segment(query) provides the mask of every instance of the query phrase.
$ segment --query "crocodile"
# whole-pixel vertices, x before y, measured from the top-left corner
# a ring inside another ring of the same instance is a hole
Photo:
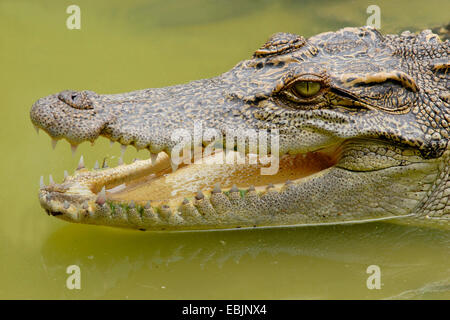
[[[334,32],[325,32],[308,38],[290,33],[276,33],[248,59],[240,62],[230,70],[216,77],[163,88],[153,88],[118,94],[98,94],[92,91],[68,90],[39,99],[31,108],[30,117],[35,127],[48,133],[54,145],[60,139],[68,140],[74,151],[81,142],[93,142],[101,136],[120,144],[124,150],[127,146],[149,150],[150,158],[110,167],[105,161],[91,170],[86,169],[82,158],[74,174],[55,184],[52,178],[47,186],[42,177],[38,200],[48,214],[72,222],[146,230],[201,230],[355,223],[397,218],[413,219],[448,226],[450,221],[449,78],[449,50],[448,29],[441,36],[428,29],[417,33],[384,34],[371,27],[347,27]],[[269,160],[276,164],[276,171],[264,175]],[[250,147],[255,135],[260,138],[256,148]]]

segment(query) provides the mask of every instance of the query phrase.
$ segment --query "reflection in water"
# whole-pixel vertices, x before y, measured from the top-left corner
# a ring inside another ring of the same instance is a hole
[[[447,261],[450,253],[448,232],[383,223],[370,223],[361,225],[218,232],[168,233],[133,232],[103,228],[80,227],[69,225],[58,230],[47,239],[42,251],[46,267],[50,275],[63,275],[67,266],[73,264],[80,265],[84,279],[83,291],[80,297],[93,298],[114,296],[118,293],[133,298],[321,298],[334,297],[376,297],[383,298],[422,297],[436,293],[438,298],[450,294],[448,277],[441,278],[448,270]],[[373,293],[365,287],[367,276],[366,267],[373,264],[379,265],[382,271],[383,289]],[[415,291],[429,281],[430,285]]]
[[[395,299],[435,299],[439,298],[444,299],[442,298],[448,299],[450,292],[450,278],[445,279],[431,283],[428,283],[421,287],[416,289],[406,291],[394,296],[387,298],[392,300]]]

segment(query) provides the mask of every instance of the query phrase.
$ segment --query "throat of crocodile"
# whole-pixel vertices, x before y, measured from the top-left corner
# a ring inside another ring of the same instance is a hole
[[[145,165],[145,161],[140,161],[134,169],[128,165],[121,170],[129,172],[126,176],[123,172],[124,179],[118,179],[108,182],[104,181],[94,189],[99,189],[101,184],[107,186],[106,198],[115,202],[128,202],[133,201],[138,202],[154,201],[164,203],[179,203],[185,198],[191,198],[195,196],[198,190],[212,190],[215,185],[219,185],[222,189],[226,190],[235,186],[239,189],[245,189],[253,185],[256,190],[262,190],[272,185],[283,184],[290,180],[294,182],[303,178],[319,172],[333,166],[339,159],[341,148],[334,146],[320,151],[294,155],[284,155],[279,157],[278,171],[271,175],[261,175],[261,169],[269,165],[250,164],[249,154],[245,156],[245,163],[241,164],[216,163],[222,161],[224,153],[220,152],[208,158],[202,159],[201,163],[195,163],[183,166],[172,173],[170,158],[167,154],[161,153],[155,165]],[[239,156],[235,151],[230,156]],[[120,172],[120,168],[115,169]]]

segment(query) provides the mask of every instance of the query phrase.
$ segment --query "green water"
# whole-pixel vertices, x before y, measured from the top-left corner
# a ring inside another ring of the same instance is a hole
[[[320,298],[450,298],[450,233],[444,230],[384,223],[357,225],[242,231],[190,233],[146,233],[91,226],[69,224],[46,215],[39,205],[37,195],[40,175],[51,175],[60,182],[64,171],[74,169],[81,153],[91,168],[98,158],[121,155],[118,144],[110,150],[108,141],[101,139],[94,148],[82,143],[74,159],[67,143],[61,141],[53,152],[48,137],[42,133],[37,136],[29,120],[29,109],[34,101],[43,96],[66,89],[89,89],[101,93],[115,93],[150,87],[165,86],[216,75],[229,69],[239,61],[247,58],[274,32],[283,31],[309,35],[342,27],[364,25],[367,18],[366,9],[369,4],[380,5],[382,32],[395,32],[405,29],[415,30],[449,23],[450,1],[309,1],[229,0],[79,1],[18,1],[0,0],[0,83],[1,87],[0,228],[0,298],[271,298],[275,299]],[[81,7],[81,30],[67,30],[66,25],[66,7],[74,2]],[[66,285],[66,267],[75,264],[81,268],[81,290],[67,290]],[[381,270],[381,290],[369,290],[366,286],[368,265],[378,265]],[[130,147],[124,159],[128,162],[137,155]],[[149,157],[145,152],[139,152],[140,157]]]

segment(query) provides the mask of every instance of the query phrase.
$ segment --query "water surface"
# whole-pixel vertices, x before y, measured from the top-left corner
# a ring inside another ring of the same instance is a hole
[[[75,1],[82,9],[82,30],[68,30],[65,25],[67,1],[22,1],[0,0],[1,133],[2,155],[0,159],[0,298],[268,298],[272,299],[325,298],[450,298],[450,232],[441,229],[383,223],[337,226],[219,232],[184,233],[146,233],[91,226],[68,224],[46,215],[39,205],[37,195],[40,175],[51,175],[60,182],[65,170],[73,171],[82,153],[89,167],[106,156],[115,157],[121,154],[117,144],[111,150],[106,139],[99,140],[94,148],[82,143],[74,159],[67,143],[61,141],[53,152],[48,137],[42,133],[37,137],[29,120],[29,110],[33,102],[43,96],[66,89],[88,89],[101,93],[115,93],[150,87],[166,86],[220,74],[251,55],[271,34],[281,31],[310,35],[343,27],[365,25],[367,17],[366,8],[370,3],[381,6],[382,32],[396,32],[407,29],[416,30],[448,23],[449,1],[307,1],[231,0]],[[81,267],[83,289],[70,291],[66,287],[66,267],[75,264]],[[368,265],[379,265],[382,273],[382,290],[368,290],[366,285]],[[130,147],[124,159],[130,162],[137,154]],[[139,151],[138,156],[148,158],[148,153]]]

